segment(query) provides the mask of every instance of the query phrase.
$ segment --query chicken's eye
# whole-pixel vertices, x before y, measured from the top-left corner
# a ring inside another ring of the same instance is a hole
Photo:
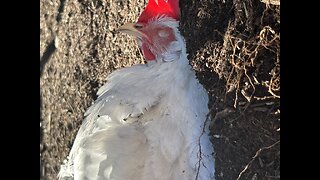
[[[134,25],[134,28],[138,29],[138,30],[142,28],[143,26],[144,25],[138,23]]]

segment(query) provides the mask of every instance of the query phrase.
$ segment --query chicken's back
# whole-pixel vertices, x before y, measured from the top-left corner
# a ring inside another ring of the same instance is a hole
[[[139,65],[114,72],[108,79],[107,84],[99,90],[99,96],[94,105],[90,107],[86,114],[87,116],[79,131],[69,156],[69,160],[61,169],[59,176],[61,180],[65,177],[73,177],[77,180],[88,179],[115,179],[148,180],[152,179],[167,180],[193,179],[197,176],[201,179],[213,179],[214,165],[212,154],[213,150],[209,140],[207,126],[205,126],[206,115],[208,111],[208,97],[204,89],[199,83],[190,67],[181,68],[178,62],[170,62],[165,64]],[[168,67],[174,71],[167,71]]]

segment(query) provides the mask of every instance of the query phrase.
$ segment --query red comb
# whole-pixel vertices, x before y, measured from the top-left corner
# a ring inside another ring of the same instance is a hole
[[[140,16],[138,20],[138,22],[140,22],[147,23],[149,19],[150,19],[159,15],[165,15],[174,19],[179,20],[179,0],[149,0],[149,1],[145,9]]]

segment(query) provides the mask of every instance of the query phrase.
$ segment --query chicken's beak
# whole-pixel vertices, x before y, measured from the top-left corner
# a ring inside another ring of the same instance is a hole
[[[140,31],[135,27],[135,23],[128,23],[126,24],[125,24],[119,28],[118,27],[118,31],[134,36],[141,39],[144,37],[144,38],[148,39],[148,38],[144,33]]]

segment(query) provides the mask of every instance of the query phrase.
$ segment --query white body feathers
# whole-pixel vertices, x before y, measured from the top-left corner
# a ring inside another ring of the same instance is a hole
[[[105,85],[98,90],[98,98],[86,113],[86,117],[78,133],[66,163],[61,168],[58,179],[93,180],[208,180],[214,179],[214,167],[213,148],[208,135],[208,122],[205,126],[208,110],[208,97],[205,90],[196,78],[195,73],[188,63],[184,40],[177,29],[179,23],[170,21],[169,26],[173,28],[178,41],[173,42],[167,52],[161,56],[157,56],[157,61],[151,64],[137,65],[115,71],[109,76]]]

